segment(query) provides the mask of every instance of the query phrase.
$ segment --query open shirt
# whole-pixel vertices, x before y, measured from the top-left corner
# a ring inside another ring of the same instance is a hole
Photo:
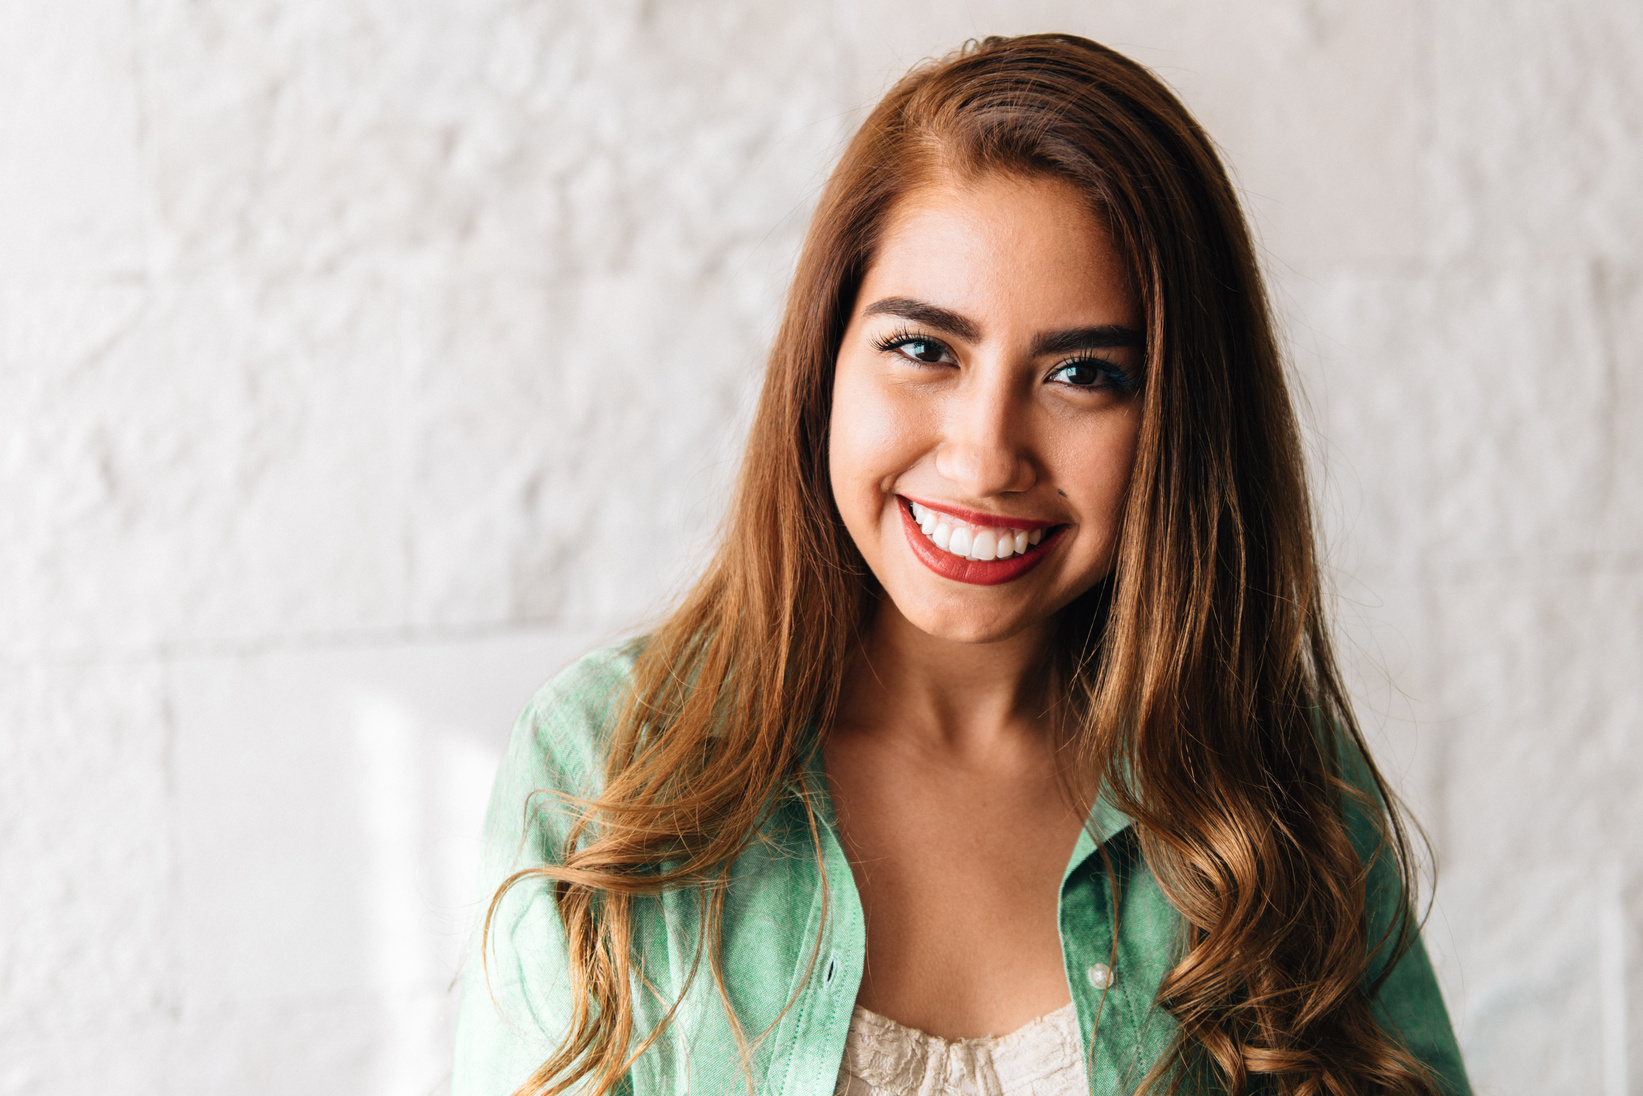
[[[793,800],[773,811],[760,835],[733,865],[722,916],[723,997],[699,948],[702,895],[688,887],[634,903],[634,960],[651,986],[633,985],[636,1038],[647,1035],[677,1000],[670,1026],[633,1065],[624,1089],[631,1094],[833,1096],[866,955],[864,920],[849,863],[839,842],[818,752],[806,775],[819,826],[819,858],[800,804]],[[1170,1046],[1177,1026],[1155,999],[1162,980],[1181,955],[1182,921],[1147,866],[1129,818],[1098,800],[1063,872],[1058,918],[1067,982],[1083,1035],[1092,1095],[1130,1093]],[[526,868],[558,862],[575,808],[549,793],[592,797],[603,783],[605,742],[632,669],[633,645],[617,645],[588,654],[541,688],[517,721],[496,781],[485,829],[480,910],[509,875]],[[565,936],[549,882],[533,876],[512,887],[495,911],[482,965],[478,928],[467,965],[457,1029],[451,1096],[508,1096],[556,1051],[573,1008]],[[1471,1096],[1458,1049],[1425,949],[1417,939],[1378,988],[1375,1015],[1457,1096]],[[1377,941],[1405,901],[1387,856],[1376,857],[1367,883],[1369,940]],[[1349,832],[1366,863],[1380,841],[1373,821],[1348,807]],[[742,1030],[739,1041],[726,1000]]]

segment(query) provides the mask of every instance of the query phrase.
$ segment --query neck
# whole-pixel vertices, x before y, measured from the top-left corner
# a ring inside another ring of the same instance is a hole
[[[865,639],[847,668],[838,722],[844,725],[923,740],[924,745],[966,752],[983,752],[1025,736],[1041,740],[1049,727],[1047,658],[1055,624],[1049,619],[1008,638],[988,643],[965,643],[941,639],[916,628],[886,599],[880,604]]]

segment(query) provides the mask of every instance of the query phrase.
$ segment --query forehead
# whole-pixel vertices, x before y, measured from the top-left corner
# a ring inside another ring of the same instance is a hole
[[[1082,191],[1057,177],[992,174],[969,179],[947,176],[909,193],[892,208],[862,287],[861,307],[884,295],[909,296],[976,317],[1052,326],[1070,323],[1137,323],[1139,318],[1126,269],[1107,228]]]

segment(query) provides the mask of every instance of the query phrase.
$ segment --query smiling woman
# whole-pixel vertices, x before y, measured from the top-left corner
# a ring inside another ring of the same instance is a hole
[[[1270,1092],[1290,1094],[1466,1093],[1466,1077],[1411,914],[1410,860],[1397,807],[1365,750],[1330,654],[1295,424],[1250,242],[1231,187],[1204,134],[1154,76],[1105,47],[1065,35],[985,41],[910,74],[880,104],[846,150],[815,215],[772,355],[722,548],[692,593],[652,636],[591,654],[542,690],[520,719],[497,782],[487,829],[489,910],[464,987],[454,1093],[963,1093]]]

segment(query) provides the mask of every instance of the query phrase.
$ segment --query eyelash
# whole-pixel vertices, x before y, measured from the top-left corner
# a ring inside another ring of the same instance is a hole
[[[1072,367],[1087,366],[1095,368],[1107,378],[1113,386],[1125,391],[1133,390],[1137,384],[1136,379],[1125,369],[1103,358],[1091,356],[1080,356],[1066,359],[1056,364],[1050,373],[1052,377]],[[912,343],[922,343],[931,344],[951,355],[951,349],[941,340],[907,329],[901,329],[875,341],[874,345],[881,352],[892,352]],[[920,361],[903,353],[905,359],[921,365],[936,365],[941,363]],[[1068,387],[1094,390],[1107,386],[1103,385],[1072,385]]]
[[[891,352],[913,343],[928,343],[941,348],[943,352],[951,353],[950,348],[941,340],[920,334],[910,329],[903,328],[875,341],[875,347],[882,352]],[[905,354],[901,355],[918,364],[933,365],[938,363],[922,362]]]

